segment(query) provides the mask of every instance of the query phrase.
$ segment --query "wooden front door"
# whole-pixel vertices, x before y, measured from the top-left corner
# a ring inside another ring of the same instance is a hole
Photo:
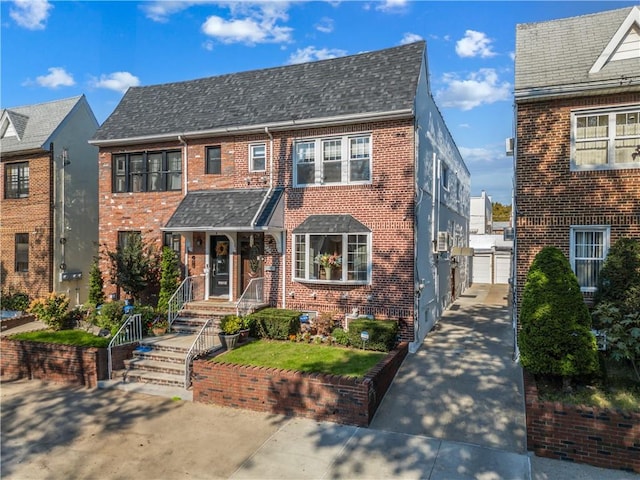
[[[263,266],[264,244],[264,233],[255,233],[251,234],[244,233],[239,234],[240,260],[240,276],[239,295],[243,294],[251,279],[263,277]]]

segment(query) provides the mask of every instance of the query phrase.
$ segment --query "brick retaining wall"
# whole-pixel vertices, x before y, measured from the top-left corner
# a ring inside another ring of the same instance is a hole
[[[310,374],[271,368],[245,366],[223,363],[215,363],[205,359],[193,361],[193,401],[265,412],[276,413],[361,426],[368,426],[375,412],[408,351],[408,342],[402,342],[397,349],[391,352],[362,379],[358,379],[322,374]]]
[[[0,373],[4,380],[15,380],[23,378],[34,379],[85,386],[89,388],[97,387],[97,381],[108,379],[108,356],[106,348],[82,347],[47,343],[13,340],[3,337],[0,341],[0,347],[2,354],[0,360]],[[113,348],[113,369],[124,369],[124,359],[132,357],[131,353],[137,344],[132,344]]]
[[[527,439],[528,449],[543,457],[584,463],[599,467],[640,472],[640,413],[630,413],[594,407],[539,400],[537,387],[533,376],[525,372],[524,376],[526,407]]]

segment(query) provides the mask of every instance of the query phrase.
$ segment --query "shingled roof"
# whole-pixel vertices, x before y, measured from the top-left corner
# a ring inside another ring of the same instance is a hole
[[[20,152],[27,152],[37,150],[48,150],[51,136],[80,101],[87,101],[83,95],[50,102],[3,109],[1,120],[11,122],[18,136],[6,136],[0,140],[0,151],[4,154]]]
[[[611,61],[603,61],[602,68],[592,69],[599,58],[606,59],[607,49],[617,39],[616,34],[622,35],[621,44],[629,24],[632,32],[626,39],[631,48],[635,47],[640,11],[639,7],[628,7],[622,9],[544,22],[516,25],[515,97],[519,98],[553,94],[563,94],[605,87],[631,88],[640,86],[640,57],[632,55],[626,59]]]
[[[421,41],[403,46],[322,61],[230,74],[182,82],[130,88],[112,114],[95,134],[92,144],[113,143],[119,140],[165,138],[216,131],[246,130],[259,127],[310,123],[315,120],[355,116],[371,116],[393,113],[413,114],[417,85],[425,50],[425,42]]]

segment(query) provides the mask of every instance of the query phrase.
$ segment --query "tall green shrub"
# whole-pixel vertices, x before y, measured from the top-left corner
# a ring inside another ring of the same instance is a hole
[[[565,383],[574,377],[596,373],[598,366],[597,351],[595,337],[590,333],[591,321],[589,312],[584,302],[577,279],[565,255],[557,247],[545,247],[536,256],[529,270],[523,293],[519,319],[521,328],[518,338],[518,343],[522,365],[532,373],[563,377]]]
[[[160,279],[160,288],[157,309],[159,313],[167,314],[168,309],[168,303],[171,297],[175,292],[179,285],[180,277],[180,268],[177,253],[172,249],[165,246],[162,251],[162,255]]]
[[[91,266],[89,273],[89,286],[88,299],[89,303],[97,306],[103,304],[105,301],[104,286],[104,282],[97,258],[95,258]]]
[[[635,300],[637,296],[629,294],[631,289],[640,289],[640,240],[631,238],[620,238],[611,246],[599,275],[598,289],[594,297],[596,305],[603,301],[610,301],[621,306],[631,300]],[[628,306],[632,310],[638,310],[640,304],[632,304]]]
[[[141,236],[132,234],[128,238],[128,243],[124,246],[118,245],[115,251],[107,251],[105,252],[110,261],[111,265],[110,273],[112,282],[121,288],[135,300],[139,299],[145,290],[154,284],[157,286],[158,262],[157,249],[151,244],[145,244],[142,240]]]

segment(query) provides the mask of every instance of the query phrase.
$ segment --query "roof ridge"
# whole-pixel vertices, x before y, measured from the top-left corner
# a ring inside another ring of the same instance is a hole
[[[595,16],[628,10],[629,11],[634,8],[639,8],[638,5],[634,5],[625,7],[611,10],[606,10],[598,12],[589,13],[567,17],[553,19],[533,22],[516,23],[517,28],[521,26],[539,25],[543,25],[550,24],[556,22],[566,22],[566,21]]]
[[[83,94],[78,95],[61,99],[47,101],[38,103],[28,104],[10,107],[3,107],[3,110],[10,110],[15,111],[19,109],[39,107],[42,106],[57,103],[61,103],[73,100],[79,101],[85,95]]]

